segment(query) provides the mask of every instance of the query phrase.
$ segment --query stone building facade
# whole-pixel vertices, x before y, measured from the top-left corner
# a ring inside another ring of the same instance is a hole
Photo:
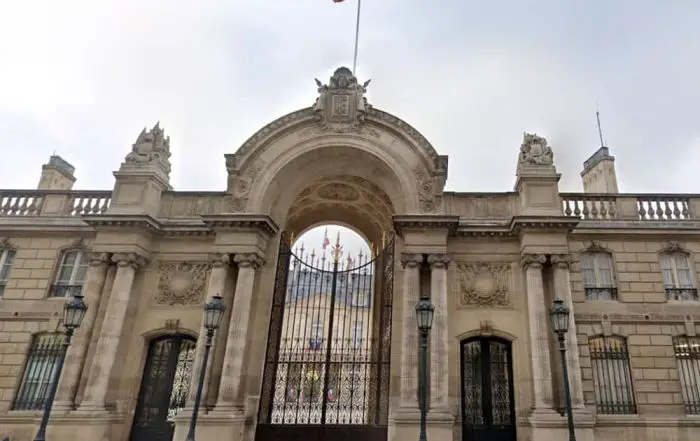
[[[202,306],[213,296],[221,294],[228,309],[214,340],[197,432],[197,440],[343,439],[416,440],[418,431],[418,350],[414,306],[421,296],[429,296],[437,309],[430,339],[428,438],[435,441],[488,439],[542,441],[566,438],[560,354],[547,315],[554,298],[562,298],[573,311],[566,352],[578,439],[609,441],[686,441],[700,439],[700,304],[697,290],[700,249],[700,195],[618,194],[613,159],[604,146],[587,161],[583,170],[584,194],[560,193],[553,149],[543,137],[525,133],[517,158],[517,173],[513,192],[477,193],[444,192],[448,163],[419,132],[399,118],[369,105],[364,95],[368,83],[360,85],[347,68],[338,69],[327,85],[318,81],[318,97],[313,106],[288,114],[265,126],[226,159],[227,189],[214,192],[175,191],[170,185],[170,141],[159,126],[142,132],[118,170],[112,191],[73,191],[74,169],[58,156],[44,165],[38,190],[0,190],[0,432],[17,441],[33,439],[61,346],[57,342],[64,299],[82,293],[90,310],[68,349],[48,432],[49,440],[160,441],[185,440],[203,352]],[[315,290],[292,304],[289,284],[299,276],[293,273],[291,239],[322,222],[349,225],[378,247],[366,264],[373,275],[367,304],[348,302],[352,276],[336,268],[309,267],[318,274],[307,284],[329,279],[331,288]],[[328,299],[332,302],[312,345],[304,342],[296,354],[283,344],[291,307],[308,308]],[[356,314],[366,306],[363,356],[337,335],[336,317]]]

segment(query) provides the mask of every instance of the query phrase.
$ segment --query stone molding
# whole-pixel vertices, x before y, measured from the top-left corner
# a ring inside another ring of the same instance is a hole
[[[569,269],[574,260],[572,254],[556,254],[550,256],[550,260],[553,266],[557,268],[564,269]]]
[[[265,261],[264,261],[263,257],[256,253],[239,253],[234,256],[234,261],[239,268],[251,268],[254,270],[256,270],[263,266]]]
[[[400,260],[403,268],[415,268],[419,266],[423,261],[423,255],[415,253],[401,253]]]
[[[232,260],[230,254],[226,253],[211,253],[208,257],[208,259],[213,268],[217,268],[230,267]]]
[[[415,229],[426,230],[442,230],[446,229],[451,236],[457,228],[459,223],[459,216],[433,215],[395,215],[393,218],[394,226],[398,234],[401,235],[407,230]]]
[[[450,255],[446,254],[430,254],[427,259],[428,263],[432,269],[446,269],[449,265],[452,259]]]
[[[111,258],[112,262],[116,263],[120,267],[125,267],[130,266],[136,269],[143,268],[148,265],[149,262],[147,258],[136,253],[117,253],[113,254]]]
[[[528,269],[529,267],[538,268],[542,268],[547,261],[546,255],[542,254],[525,254],[521,256],[521,265],[523,269]]]
[[[112,261],[110,253],[104,252],[90,252],[88,256],[89,260],[89,265],[94,267],[98,267],[104,265],[109,265]]]
[[[212,231],[241,230],[254,230],[262,233],[269,237],[273,237],[279,232],[279,228],[271,218],[266,215],[261,215],[241,213],[237,214],[216,215],[208,216],[202,216],[203,223]]]
[[[661,324],[659,323],[676,324],[683,324],[689,321],[696,322],[700,322],[700,314],[688,314],[684,315],[678,314],[658,314],[654,313],[632,314],[602,313],[574,313],[574,317],[577,324],[601,323],[606,320],[612,323],[632,323],[637,324],[642,323]]]

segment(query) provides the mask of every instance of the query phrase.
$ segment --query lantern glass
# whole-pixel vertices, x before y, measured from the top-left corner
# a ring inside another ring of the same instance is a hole
[[[419,330],[427,332],[431,329],[434,315],[435,308],[429,299],[423,297],[418,303],[415,308],[416,314],[417,323]]]
[[[82,295],[76,295],[65,302],[64,311],[63,323],[66,328],[75,329],[80,326],[84,318],[89,306],[85,303]]]
[[[219,326],[224,314],[226,308],[222,301],[222,296],[213,296],[211,300],[205,305],[204,310],[204,315],[205,325],[207,329],[217,329]]]
[[[563,299],[556,299],[553,306],[550,311],[550,318],[553,329],[555,333],[561,334],[567,332],[569,328],[570,311],[564,304]]]

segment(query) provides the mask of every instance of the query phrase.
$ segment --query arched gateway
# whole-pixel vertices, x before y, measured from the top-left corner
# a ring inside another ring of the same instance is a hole
[[[369,105],[365,96],[369,81],[361,85],[347,67],[335,71],[327,85],[317,80],[319,96],[313,106],[287,115],[273,122],[254,135],[234,155],[226,155],[232,211],[269,214],[282,231],[266,347],[260,354],[263,374],[255,438],[259,441],[286,439],[324,440],[359,439],[386,440],[391,396],[390,378],[401,374],[390,366],[393,292],[394,250],[393,216],[413,214],[441,214],[442,195],[447,173],[447,157],[438,155],[425,138],[402,120]],[[324,263],[291,252],[291,238],[324,221],[351,226],[374,244],[375,252],[354,264],[342,266],[338,255]],[[363,322],[363,337],[358,340],[351,328]]]

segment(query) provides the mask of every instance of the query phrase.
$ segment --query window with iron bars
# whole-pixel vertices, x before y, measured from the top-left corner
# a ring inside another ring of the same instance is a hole
[[[12,405],[12,410],[41,410],[47,405],[47,397],[50,387],[55,380],[55,373],[60,359],[63,355],[63,333],[41,333],[34,336],[31,343],[21,382]]]
[[[613,268],[613,260],[611,254],[604,252],[589,252],[581,254],[580,264],[585,293],[588,300],[617,300],[617,290]]]
[[[63,253],[61,257],[61,263],[54,282],[51,288],[50,297],[70,297],[81,293],[89,264],[88,252],[81,250],[71,250]]]
[[[692,267],[689,255],[683,252],[675,252],[673,253],[663,254],[661,258],[664,285],[668,300],[694,301],[698,301],[698,290],[693,275]]]
[[[673,338],[674,351],[680,380],[686,413],[696,415],[700,414],[700,337],[678,336]]]
[[[9,274],[13,264],[14,263],[15,251],[11,249],[0,249],[0,297],[4,296],[4,291],[6,286],[9,279]]]
[[[588,339],[597,412],[601,414],[635,414],[637,411],[628,351],[625,337],[616,336],[599,336]]]

